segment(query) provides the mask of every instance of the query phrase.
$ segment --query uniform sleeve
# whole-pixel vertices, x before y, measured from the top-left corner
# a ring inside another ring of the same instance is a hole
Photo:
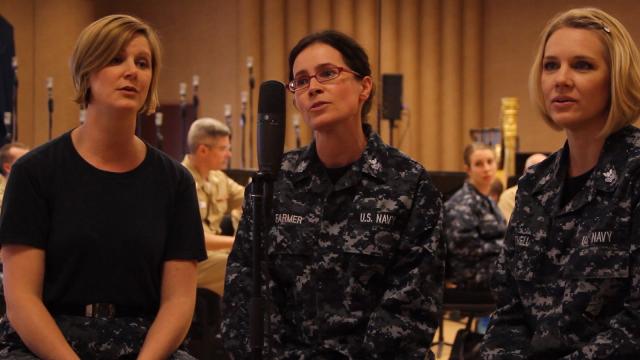
[[[225,349],[236,359],[248,359],[250,354],[249,339],[249,306],[251,297],[252,273],[252,242],[253,238],[251,230],[253,221],[250,200],[244,206],[243,213],[232,249],[228,257],[225,279],[225,286],[223,298],[223,318],[221,326]],[[246,194],[250,195],[251,184],[246,190]]]
[[[629,292],[624,301],[623,310],[609,318],[606,329],[596,335],[580,349],[562,358],[567,360],[588,359],[627,359],[636,358],[640,352],[640,229],[640,202],[638,202],[633,212],[630,238],[629,263]],[[635,186],[640,189],[640,183]]]
[[[244,187],[235,182],[234,180],[227,176],[227,185],[229,193],[229,203],[228,205],[231,213],[231,217],[234,230],[237,231],[242,213],[242,209],[244,198]]]
[[[11,175],[9,177],[3,201],[0,219],[0,244],[16,244],[27,245],[43,249],[46,247],[50,226],[50,216],[47,198],[36,173],[31,172],[23,162],[17,162],[12,167]]]
[[[173,213],[169,219],[167,243],[165,247],[165,260],[184,259],[201,261],[207,258],[204,242],[204,238],[202,225],[199,214],[198,203],[194,182],[185,169],[184,176],[178,184],[174,201]]]
[[[508,260],[514,257],[514,245],[513,238],[508,230],[503,250],[498,258],[497,269],[493,276],[491,286],[492,293],[496,301],[496,311],[492,314],[490,324],[484,339],[482,350],[482,358],[486,360],[509,359],[527,359],[530,351],[531,333],[525,321],[524,309],[517,291],[517,285],[511,273]]]
[[[386,281],[388,286],[377,308],[370,316],[364,341],[364,346],[372,358],[424,359],[429,348],[438,323],[442,299],[445,247],[441,237],[442,221],[442,203],[440,194],[423,174],[415,195],[411,212],[392,266],[387,270]]]

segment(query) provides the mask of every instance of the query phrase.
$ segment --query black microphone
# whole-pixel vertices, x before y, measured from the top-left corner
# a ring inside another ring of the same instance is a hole
[[[4,112],[3,117],[3,123],[5,127],[6,133],[6,143],[10,143],[12,140],[12,113],[10,112]]]
[[[48,77],[46,82],[47,86],[48,100],[48,115],[49,126],[48,139],[51,140],[52,138],[53,115],[54,110],[53,89],[53,77]]]
[[[285,98],[285,85],[279,81],[269,80],[261,84],[259,93],[258,108],[257,136],[258,166],[260,171],[269,172],[274,176],[278,172],[284,149],[285,125],[285,111],[286,107]]]

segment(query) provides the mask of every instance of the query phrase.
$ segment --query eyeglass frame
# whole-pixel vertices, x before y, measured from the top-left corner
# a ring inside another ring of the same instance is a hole
[[[325,83],[329,81],[333,80],[339,77],[342,72],[350,73],[355,76],[359,78],[363,78],[364,76],[348,68],[331,64],[326,64],[326,67],[318,71],[312,75],[308,75],[309,83],[305,87],[301,87],[296,89],[293,88],[293,84],[296,80],[295,76],[291,81],[289,81],[287,85],[287,89],[295,95],[296,91],[307,89],[310,85],[312,77],[314,78],[320,83]],[[320,80],[317,76],[319,72],[327,69],[328,68],[335,69],[339,70],[336,76],[332,78],[324,80]]]
[[[221,145],[204,143],[200,143],[197,145],[202,145],[211,150],[227,151],[231,152],[232,147],[230,146],[232,145],[225,146],[227,145]]]

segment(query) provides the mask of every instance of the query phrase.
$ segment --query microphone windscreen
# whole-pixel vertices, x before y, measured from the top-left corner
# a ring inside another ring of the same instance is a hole
[[[262,83],[260,87],[258,103],[257,140],[258,162],[259,170],[275,175],[279,169],[284,149],[285,125],[285,111],[286,107],[285,96],[285,85],[278,81],[271,80]]]

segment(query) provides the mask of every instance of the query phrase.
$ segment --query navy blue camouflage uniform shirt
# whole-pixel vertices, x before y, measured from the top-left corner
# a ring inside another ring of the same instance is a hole
[[[368,142],[364,153],[335,184],[331,182],[317,156],[314,145],[285,154],[275,186],[273,212],[274,225],[268,234],[266,274],[268,319],[267,342],[271,358],[276,359],[421,359],[434,356],[428,349],[438,324],[438,315],[441,305],[444,270],[444,244],[441,239],[441,197],[423,167],[395,149],[384,144],[368,125],[363,125]],[[247,358],[249,350],[248,314],[251,280],[251,209],[245,208],[233,249],[229,257],[224,297],[223,332],[225,347],[237,359]]]
[[[462,187],[445,203],[444,232],[448,248],[447,259],[447,279],[459,287],[488,289],[491,276],[495,269],[495,264],[503,244],[506,224],[501,212],[493,200],[477,191],[469,182],[465,182]]]
[[[483,353],[484,359],[640,359],[640,130],[629,126],[609,136],[605,143],[597,164],[583,188],[562,207],[560,201],[567,172],[569,151],[567,146],[527,172],[519,182],[515,209],[510,222],[505,241],[505,251],[501,254],[492,288],[498,303],[485,339]]]

